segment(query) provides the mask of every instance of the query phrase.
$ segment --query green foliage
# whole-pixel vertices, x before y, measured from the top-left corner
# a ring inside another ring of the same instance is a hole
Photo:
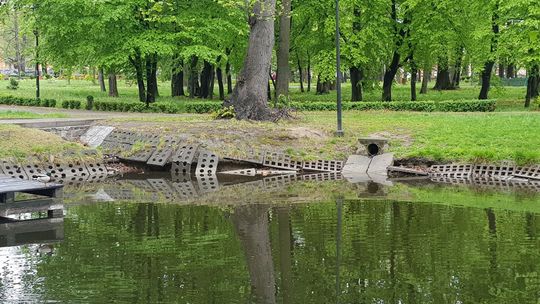
[[[233,106],[228,106],[230,107],[224,107],[219,110],[212,113],[212,117],[214,120],[221,119],[232,119],[236,117],[236,114]]]
[[[12,90],[17,90],[19,87],[19,82],[14,78],[10,78],[9,81],[9,86],[8,84],[7,89]]]
[[[65,100],[61,102],[61,107],[65,109],[81,109],[81,101],[77,100]]]
[[[88,95],[90,96],[87,96],[86,100],[86,104],[85,109],[87,110],[91,110],[93,109],[94,97],[92,95]]]
[[[428,101],[406,102],[355,102],[357,103],[347,102],[343,103],[343,110],[357,110],[361,111],[372,110],[410,111],[421,112],[491,112],[495,111],[496,103],[494,100],[472,100],[468,101]],[[298,102],[292,102],[291,107],[301,111],[334,111],[338,108],[335,102],[306,102],[302,103]]]
[[[0,96],[0,104],[12,105],[27,106],[34,106],[51,107],[55,107],[56,105],[56,100],[52,99],[41,99],[41,100],[33,98],[29,98],[9,96]]]

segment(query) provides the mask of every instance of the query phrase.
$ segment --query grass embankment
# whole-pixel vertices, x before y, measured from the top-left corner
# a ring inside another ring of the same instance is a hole
[[[0,119],[29,119],[50,118],[66,118],[67,116],[66,114],[62,113],[39,114],[38,114],[30,112],[20,111],[13,111],[9,110],[7,111],[0,111]]]
[[[84,147],[76,143],[69,142],[54,134],[35,129],[24,128],[13,125],[4,125],[0,124],[0,159],[14,158],[23,163],[28,163],[34,161],[42,162],[51,161],[55,159],[60,161],[67,160],[75,155],[70,155],[63,157],[58,157],[67,152],[76,153],[82,151]]]
[[[115,101],[138,102],[137,85],[131,81],[119,80],[119,98],[108,97],[107,92],[100,92],[98,85],[86,80],[72,80],[70,84],[65,80],[50,79],[41,81],[41,97],[58,100],[56,107],[61,107],[61,101],[68,100],[78,100],[84,103],[87,96],[92,95],[96,101]],[[524,111],[524,98],[526,91],[526,87],[494,87],[490,92],[490,99],[497,99],[497,111]],[[442,91],[429,90],[427,94],[418,94],[418,100],[427,101],[474,100],[478,98],[479,87],[465,82],[460,90]],[[291,102],[315,102],[319,101],[332,102],[336,101],[336,92],[331,90],[330,94],[316,95],[314,91],[301,93],[298,84],[291,84]],[[35,97],[35,80],[22,80],[18,90],[8,90],[6,81],[0,81],[0,95],[10,95],[31,98]],[[190,99],[186,97],[170,97],[170,82],[159,82],[160,102],[173,102],[178,103],[194,101],[201,101],[201,99]],[[393,90],[393,97],[395,101],[410,101],[410,88],[406,85],[396,85]],[[364,101],[381,101],[381,92],[380,88],[364,92]],[[351,97],[350,83],[343,84],[343,101],[349,101]],[[216,100],[219,95],[217,85],[214,94]],[[533,105],[531,109],[539,108]]]
[[[211,121],[209,115],[194,115],[189,117],[171,116],[154,117],[150,116],[132,117],[114,120],[110,122],[121,127],[141,131],[156,132],[173,135],[186,134],[207,144],[209,148],[223,155],[240,154],[249,146],[284,150],[293,156],[302,159],[335,158],[344,159],[356,150],[358,138],[373,135],[389,138],[391,149],[399,159],[417,157],[443,162],[498,162],[510,159],[521,164],[540,163],[540,113],[528,112],[498,113],[421,113],[378,111],[359,112],[344,112],[344,123],[345,135],[342,139],[333,136],[336,118],[333,112],[318,112],[300,113],[298,120],[284,121],[276,124],[239,121]]]

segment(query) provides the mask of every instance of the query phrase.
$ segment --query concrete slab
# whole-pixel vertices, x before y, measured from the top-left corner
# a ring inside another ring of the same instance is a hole
[[[372,159],[366,156],[360,155],[351,155],[344,166],[342,172],[344,173],[365,174],[370,166]],[[350,175],[352,174],[347,174]]]
[[[367,171],[368,174],[376,174],[387,175],[387,168],[393,165],[394,160],[394,156],[393,153],[386,153],[382,155],[378,155],[372,158],[371,162]]]
[[[114,127],[106,126],[93,126],[88,129],[86,133],[81,136],[80,141],[88,146],[92,148],[96,148],[102,144],[104,140],[114,129]]]

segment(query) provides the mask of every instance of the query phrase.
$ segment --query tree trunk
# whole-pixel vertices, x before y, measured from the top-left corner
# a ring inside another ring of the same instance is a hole
[[[190,98],[194,98],[197,96],[198,92],[198,74],[197,67],[198,57],[192,55],[190,64],[189,83],[189,96]]]
[[[271,112],[268,106],[267,88],[269,73],[271,66],[272,52],[274,44],[274,24],[273,17],[275,13],[275,8],[276,0],[256,0],[253,6],[253,14],[250,18],[250,34],[248,48],[242,71],[240,74],[232,96],[232,102],[234,106],[237,119],[242,119],[265,120],[271,119]]]
[[[299,55],[298,56],[298,51],[297,54],[297,60],[299,76],[300,86],[301,92],[303,93],[305,92],[304,87],[304,81],[303,72]]]
[[[488,95],[490,88],[491,75],[493,70],[493,67],[495,63],[493,59],[489,59],[484,65],[481,75],[481,80],[482,87],[479,95],[479,99],[482,100],[488,99]],[[498,8],[499,10],[498,2],[496,2],[494,10],[492,17],[492,34],[490,51],[490,55],[495,54],[497,47],[497,37],[499,33],[498,16]]]
[[[184,88],[184,73],[183,69],[184,63],[182,59],[178,59],[178,56],[176,56],[175,62],[173,66],[171,82],[171,96],[174,97],[183,96],[185,95]]]
[[[460,87],[461,73],[463,57],[463,53],[464,49],[463,47],[460,47],[457,52],[456,57],[456,62],[454,67],[454,71],[451,83],[451,87],[452,89],[456,89]]]
[[[515,66],[511,63],[507,65],[506,76],[506,77],[510,79],[511,78],[515,78],[515,74],[514,69],[515,71]]]
[[[207,61],[205,60],[204,62],[203,69],[200,76],[201,91],[199,97],[203,99],[207,99],[210,98],[211,83],[212,79],[213,69],[212,65]]]
[[[450,90],[452,89],[452,85],[450,77],[450,74],[448,66],[448,58],[441,58],[443,59],[439,59],[439,61],[437,69],[437,74],[436,83],[433,89],[436,90]]]
[[[136,51],[134,56],[129,58],[130,63],[132,64],[136,72],[136,77],[138,89],[139,101],[144,102],[146,102],[146,91],[144,81],[144,74],[143,69],[144,71],[143,62],[140,52]]]
[[[224,84],[223,79],[223,75],[222,70],[220,66],[218,66],[216,70],[216,75],[218,83],[219,95],[219,99],[223,101],[224,100],[225,100]]]
[[[111,72],[109,72],[108,80],[109,84],[109,97],[119,97],[117,83],[117,78],[115,73]]]
[[[390,65],[386,71],[384,75],[383,82],[383,88],[382,101],[392,101],[392,88],[394,80],[399,68],[400,59],[400,55],[397,49],[394,52],[392,61]]]
[[[416,85],[417,83],[417,75],[418,77],[417,70],[418,70],[413,60],[411,63],[411,82],[410,86],[411,92],[411,101],[416,101],[417,99]]]
[[[157,70],[156,72],[157,66],[157,54],[147,55],[146,62],[146,72],[147,88],[146,101],[147,107],[151,103],[155,102],[158,93],[157,90]]]
[[[498,70],[498,75],[500,79],[504,79],[505,77],[505,68],[504,64],[502,60],[499,61]]]
[[[428,89],[428,85],[431,77],[431,67],[427,68],[425,68],[423,69],[422,82],[422,88],[421,86],[420,94],[427,94]]]
[[[309,52],[308,53],[307,71],[307,92],[310,92],[311,90],[312,75],[311,74],[311,58]]]
[[[232,218],[237,235],[245,255],[251,286],[251,290],[255,303],[270,304],[276,303],[276,296],[274,268],[270,238],[268,207],[261,205],[253,205],[251,206],[239,207],[235,209]]]
[[[291,0],[282,0],[282,13],[280,19],[279,45],[277,57],[277,88],[276,95],[279,96],[281,95],[288,96],[289,92],[289,80],[290,76],[289,57],[290,42],[291,20]]]
[[[104,76],[104,71],[102,67],[99,68],[98,76],[98,80],[100,87],[101,92],[106,92],[106,88]]]
[[[361,68],[355,67],[350,67],[351,84],[352,96],[351,101],[354,102],[363,101],[363,93],[362,82],[363,74]]]
[[[232,94],[233,90],[232,81],[231,68],[230,63],[231,62],[227,61],[226,66],[226,70],[225,70],[227,81],[227,94]]]
[[[526,98],[525,107],[530,107],[531,101],[540,96],[540,65],[536,64],[529,71],[527,86],[527,91]]]

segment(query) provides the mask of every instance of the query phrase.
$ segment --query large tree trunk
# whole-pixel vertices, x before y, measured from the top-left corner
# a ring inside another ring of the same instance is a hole
[[[506,75],[507,78],[515,78],[515,66],[513,64],[509,63],[507,66]]]
[[[540,65],[536,64],[529,71],[527,86],[527,91],[526,98],[525,107],[530,107],[531,101],[539,96],[540,96]]]
[[[174,97],[183,96],[185,95],[184,88],[184,73],[183,68],[184,64],[183,60],[179,59],[178,60],[178,55],[173,66],[171,82],[171,96]]]
[[[363,74],[361,68],[355,67],[350,67],[351,85],[352,96],[351,101],[354,102],[363,101],[363,90],[362,86]]]
[[[239,207],[234,210],[232,218],[237,235],[243,249],[249,274],[251,286],[251,290],[255,303],[272,304],[276,304],[276,296],[274,268],[270,238],[269,220],[268,213],[269,208],[263,205],[252,205],[250,206]]]
[[[274,42],[274,22],[273,17],[275,13],[275,8],[276,0],[258,0],[254,3],[253,14],[250,18],[250,31],[249,44],[242,72],[240,74],[232,96],[232,102],[234,106],[237,119],[267,120],[271,118],[271,112],[268,106],[267,87],[270,67]]]
[[[198,57],[194,56],[191,57],[189,76],[189,96],[190,98],[194,98],[197,96],[198,92],[198,72],[197,67]]]
[[[302,94],[305,90],[304,89],[304,81],[303,72],[300,58],[297,51],[297,61],[299,76],[300,87]]]
[[[498,75],[500,79],[504,79],[505,77],[505,67],[504,62],[501,58],[501,60],[499,60],[498,71]]]
[[[479,95],[479,99],[482,100],[488,99],[488,94],[490,89],[491,81],[491,76],[493,69],[495,63],[493,59],[489,59],[484,65],[481,75],[481,83],[482,87]],[[495,5],[494,11],[492,17],[492,34],[490,51],[491,55],[495,54],[497,47],[497,37],[499,33],[498,16],[498,11],[499,7],[498,2]]]
[[[101,92],[106,92],[106,88],[105,81],[104,71],[102,67],[99,68],[98,76],[98,80],[100,87]]]
[[[448,58],[444,57],[446,58],[440,58],[439,61],[437,69],[437,74],[436,83],[433,89],[436,90],[449,90],[453,89],[448,64]]]
[[[140,51],[136,51],[134,56],[132,58],[130,55],[129,60],[130,62],[134,68],[136,72],[136,78],[137,82],[138,90],[139,101],[144,102],[146,102],[146,91],[144,81],[144,72],[143,61],[141,57]]]
[[[280,20],[279,45],[278,53],[277,58],[277,89],[276,94],[277,96],[281,95],[288,96],[289,90],[289,79],[290,75],[289,58],[290,41],[291,19],[290,12],[291,14],[291,0],[282,0],[282,14]]]
[[[427,94],[429,82],[431,77],[431,67],[427,68],[424,68],[422,74],[422,86],[420,92],[420,94]]]
[[[115,73],[111,71],[112,72],[109,72],[108,80],[109,84],[109,97],[119,97],[117,83],[117,78]]]

